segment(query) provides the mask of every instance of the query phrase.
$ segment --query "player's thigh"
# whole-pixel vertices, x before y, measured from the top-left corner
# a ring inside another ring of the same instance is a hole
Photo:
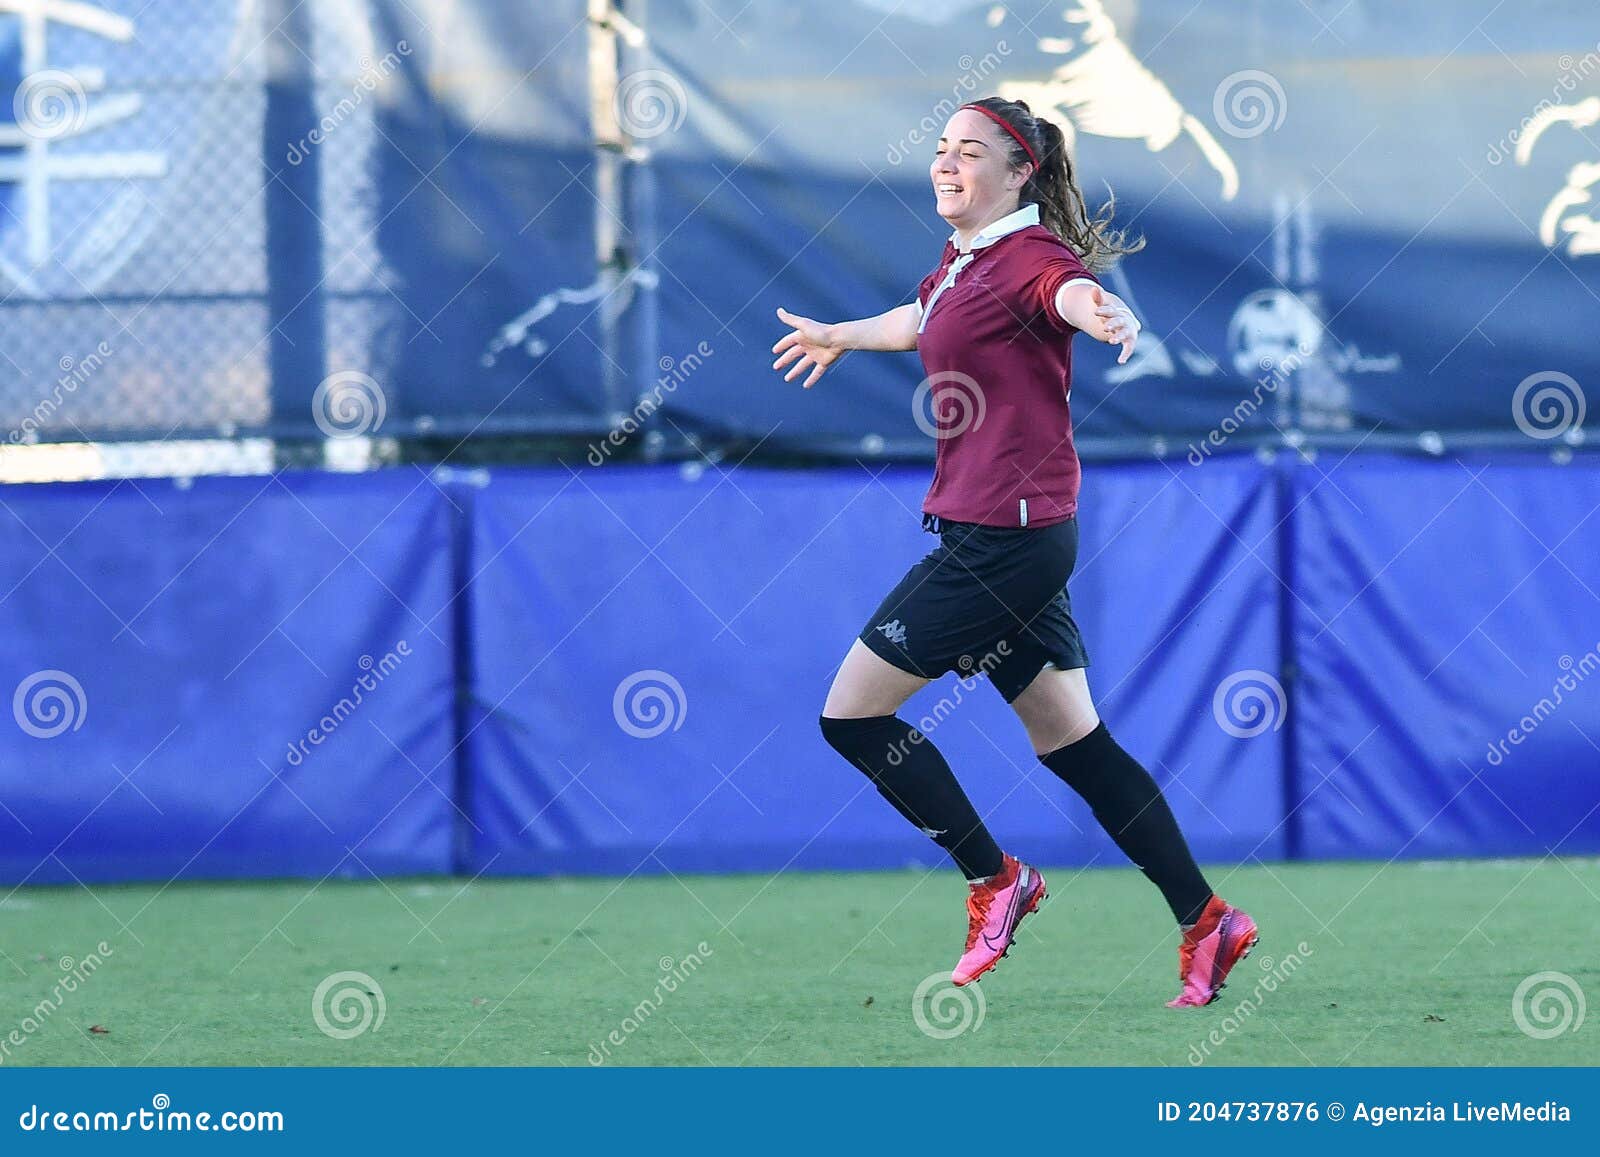
[[[857,638],[847,654],[831,685],[823,710],[824,715],[833,718],[860,718],[893,714],[913,694],[927,684],[928,680],[896,667],[875,653]]]
[[[1044,755],[1083,738],[1095,729],[1100,721],[1090,694],[1085,670],[1081,668],[1062,670],[1047,664],[1011,705],[1026,729],[1036,755]]]

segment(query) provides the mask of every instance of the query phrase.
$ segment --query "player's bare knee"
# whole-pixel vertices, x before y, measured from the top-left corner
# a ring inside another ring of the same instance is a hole
[[[1091,714],[1090,718],[1076,717],[1069,719],[1058,719],[1046,724],[1034,725],[1025,724],[1034,753],[1040,757],[1076,742],[1093,732],[1099,723],[1098,716]]]
[[[1099,725],[1099,717],[1086,692],[1086,684],[1080,672],[1065,672],[1047,668],[1011,705],[1026,729],[1035,754],[1041,756],[1069,745],[1091,733]]]

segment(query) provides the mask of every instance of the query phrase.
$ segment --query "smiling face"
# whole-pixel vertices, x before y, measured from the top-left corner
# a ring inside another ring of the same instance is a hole
[[[1018,208],[1018,192],[1031,172],[1031,165],[1013,169],[1009,160],[1011,137],[988,117],[974,110],[960,109],[950,118],[938,143],[930,171],[938,214],[958,230],[970,234]]]

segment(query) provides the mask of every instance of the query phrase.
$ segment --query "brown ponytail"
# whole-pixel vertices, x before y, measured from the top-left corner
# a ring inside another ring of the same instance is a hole
[[[1111,225],[1116,206],[1113,195],[1092,218],[1077,183],[1061,128],[1046,118],[1033,116],[1026,102],[990,97],[970,102],[1005,121],[1033,150],[1040,161],[1018,194],[1021,204],[1038,203],[1041,223],[1071,247],[1090,270],[1098,273],[1110,268],[1122,256],[1140,251],[1146,243],[1142,237],[1131,238]],[[1007,140],[1009,159],[1016,168],[1032,162],[1026,150],[1016,140]]]

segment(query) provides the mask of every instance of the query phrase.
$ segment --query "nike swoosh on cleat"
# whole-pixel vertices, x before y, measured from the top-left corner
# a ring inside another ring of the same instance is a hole
[[[1229,950],[1231,946],[1229,942],[1234,913],[1233,909],[1229,908],[1224,913],[1219,924],[1218,946],[1213,962],[1209,988],[1214,993],[1218,992],[1226,968]]]
[[[1019,877],[1008,906],[1006,917],[1001,936],[1002,944],[996,944],[986,932],[982,936],[985,945],[992,950],[1000,949],[1009,940],[1017,922],[1017,911],[1029,880],[1029,868],[1024,864],[1019,870]]]

